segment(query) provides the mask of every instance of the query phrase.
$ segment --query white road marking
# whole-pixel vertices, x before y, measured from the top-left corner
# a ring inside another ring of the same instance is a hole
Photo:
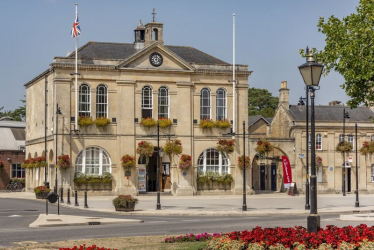
[[[7,216],[10,217],[24,217],[21,215],[10,215],[12,216]]]
[[[155,223],[164,222],[162,223],[167,222],[169,221],[167,221],[151,221],[147,223]]]

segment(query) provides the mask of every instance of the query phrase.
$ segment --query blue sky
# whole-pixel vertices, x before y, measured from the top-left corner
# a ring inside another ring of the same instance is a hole
[[[69,36],[75,15],[75,2],[77,2],[82,34],[79,38],[79,44],[82,45],[89,41],[98,41],[132,43],[134,39],[133,31],[136,27],[140,19],[145,23],[152,21],[152,9],[156,8],[156,21],[164,23],[164,37],[165,45],[180,45],[194,47],[227,62],[232,64],[232,14],[236,13],[236,63],[247,64],[253,73],[249,78],[249,87],[267,88],[273,95],[277,96],[281,81],[287,80],[290,91],[290,104],[297,104],[299,97],[305,93],[303,82],[297,67],[306,61],[299,54],[299,50],[307,46],[323,49],[325,43],[323,34],[319,33],[316,26],[320,16],[328,17],[332,15],[341,18],[355,12],[359,2],[358,0],[316,0],[312,1],[296,0],[239,0],[233,1],[225,0],[191,0],[187,1],[155,0],[130,1],[116,0],[109,1],[91,0],[72,1],[68,0],[1,0],[0,5],[0,31],[2,35],[0,42],[1,53],[0,62],[0,71],[2,91],[0,93],[0,107],[4,106],[6,110],[14,109],[23,104],[19,101],[25,94],[24,84],[48,68],[55,56],[65,56],[68,51],[74,50],[74,40]],[[339,74],[332,73],[320,81],[321,88],[316,94],[316,104],[324,105],[333,100],[339,100],[345,103],[349,99],[340,87],[344,80]]]

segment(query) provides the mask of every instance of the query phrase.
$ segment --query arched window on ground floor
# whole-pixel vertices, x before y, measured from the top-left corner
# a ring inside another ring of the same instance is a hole
[[[202,152],[198,159],[197,165],[198,167],[198,171],[205,172],[209,171],[214,172],[221,174],[225,174],[229,173],[229,159],[224,155],[220,152],[216,150],[213,148],[209,148]]]
[[[96,175],[101,175],[105,173],[110,173],[111,171],[111,161],[109,156],[107,152],[101,148],[97,147],[90,147],[83,149],[78,155],[76,160],[75,169],[76,172],[80,172],[85,174]]]

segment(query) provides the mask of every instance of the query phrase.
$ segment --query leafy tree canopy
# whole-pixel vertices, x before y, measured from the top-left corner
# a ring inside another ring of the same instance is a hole
[[[250,116],[257,115],[261,115],[265,117],[265,118],[272,117],[274,116],[276,108],[278,107],[279,99],[278,97],[273,97],[272,95],[267,89],[249,88],[248,91],[248,115]]]
[[[345,83],[341,86],[350,98],[348,105],[352,107],[356,107],[363,103],[367,106],[374,105],[374,14],[374,0],[360,0],[359,6],[356,8],[357,12],[345,17],[341,20],[332,15],[326,22],[324,17],[320,17],[317,27],[318,31],[326,35],[326,45],[323,51],[319,51],[316,55],[316,58],[325,65],[324,74],[326,75],[333,70],[341,74],[345,78]]]
[[[4,107],[0,107],[0,118],[8,116],[8,117],[12,117],[15,121],[24,121],[26,116],[26,108],[25,106],[26,100],[20,100],[24,105],[18,108],[13,111],[11,110],[6,110],[2,111]]]

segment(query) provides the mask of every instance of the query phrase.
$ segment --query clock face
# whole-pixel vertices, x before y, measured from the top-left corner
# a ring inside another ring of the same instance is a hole
[[[150,62],[153,66],[157,67],[161,65],[163,61],[163,60],[162,56],[159,53],[155,52],[151,54],[149,60],[150,58]]]

